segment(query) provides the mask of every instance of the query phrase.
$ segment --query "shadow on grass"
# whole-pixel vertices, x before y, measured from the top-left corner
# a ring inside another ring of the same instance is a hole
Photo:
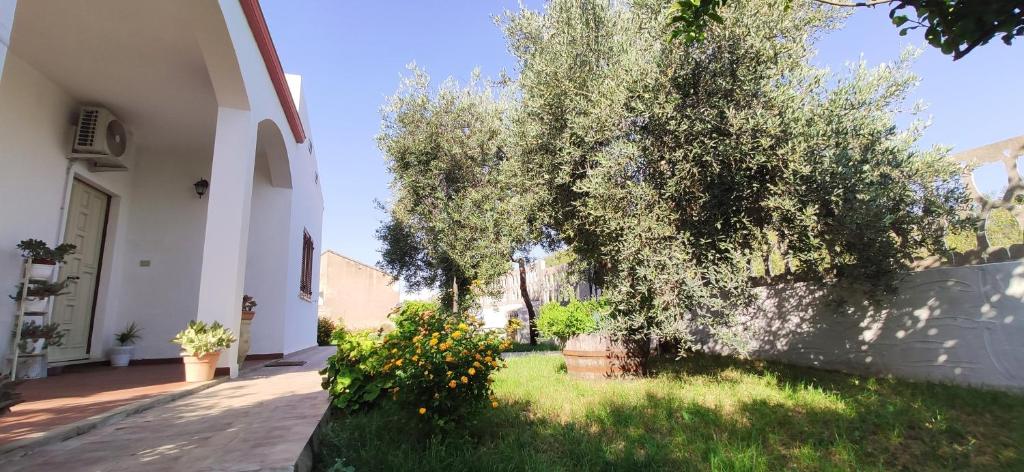
[[[626,470],[1024,470],[1020,447],[1024,438],[1024,397],[954,387],[868,379],[830,372],[698,355],[678,362],[656,362],[656,384],[636,384],[642,395],[604,395],[580,414],[566,414],[564,420],[540,413],[530,400],[515,401],[480,413],[475,425],[435,438],[418,428],[416,414],[388,406],[369,412],[338,418],[325,429],[318,457],[321,470],[341,458],[357,470],[531,471]],[[765,398],[730,390],[728,403],[674,394],[706,376],[723,385],[743,376],[756,378],[775,386],[776,396]],[[788,401],[807,390],[828,401]],[[561,374],[552,376],[552,382],[571,382]],[[615,383],[583,384],[598,389]]]

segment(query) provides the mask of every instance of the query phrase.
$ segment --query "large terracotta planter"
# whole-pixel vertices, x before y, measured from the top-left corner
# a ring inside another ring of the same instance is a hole
[[[184,355],[183,357],[185,369],[185,378],[186,382],[197,382],[213,380],[221,351],[216,351],[200,357]]]
[[[637,341],[616,342],[605,336],[594,334],[576,336],[568,340],[563,349],[563,355],[565,359],[567,371],[571,377],[582,379],[595,379],[612,378],[643,375],[646,370],[646,366],[649,355],[649,342]]]
[[[253,311],[241,311],[241,321],[239,335],[239,340],[237,360],[239,367],[243,363],[251,347],[251,327],[255,314]]]

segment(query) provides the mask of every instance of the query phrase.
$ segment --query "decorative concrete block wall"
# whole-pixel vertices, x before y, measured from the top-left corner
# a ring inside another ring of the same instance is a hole
[[[1016,261],[963,267],[946,267],[907,273],[898,285],[898,292],[872,300],[853,290],[823,290],[800,284],[757,288],[759,300],[741,320],[739,331],[747,338],[750,357],[869,375],[891,375],[910,379],[935,381],[1024,391],[1024,263]],[[729,350],[710,342],[706,344],[707,351],[729,354]]]

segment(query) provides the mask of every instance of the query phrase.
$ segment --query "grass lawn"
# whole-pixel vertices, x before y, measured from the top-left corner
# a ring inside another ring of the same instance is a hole
[[[335,419],[324,431],[317,466],[334,464],[340,457],[357,471],[383,470],[450,471],[707,470],[1024,470],[1024,396],[941,385],[866,378],[764,362],[746,362],[703,355],[659,363],[651,378],[616,381],[575,381],[566,377],[562,356],[529,356],[508,360],[508,368],[496,375],[495,390],[503,405],[481,414],[478,422],[463,432],[431,440],[415,427],[416,413],[388,407]]]
[[[527,343],[522,343],[516,342],[505,352],[536,352],[559,351],[561,349],[554,341],[540,341],[535,345],[531,345]]]

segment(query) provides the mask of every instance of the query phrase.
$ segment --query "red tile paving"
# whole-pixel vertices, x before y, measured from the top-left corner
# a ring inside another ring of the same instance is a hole
[[[13,407],[11,412],[0,418],[0,444],[37,436],[53,428],[73,423],[131,403],[153,397],[192,385],[184,382],[183,364],[157,364],[132,366],[125,368],[114,368],[107,366],[76,367],[66,369],[64,373],[43,379],[25,381],[18,386],[17,390],[22,393],[24,402]]]

